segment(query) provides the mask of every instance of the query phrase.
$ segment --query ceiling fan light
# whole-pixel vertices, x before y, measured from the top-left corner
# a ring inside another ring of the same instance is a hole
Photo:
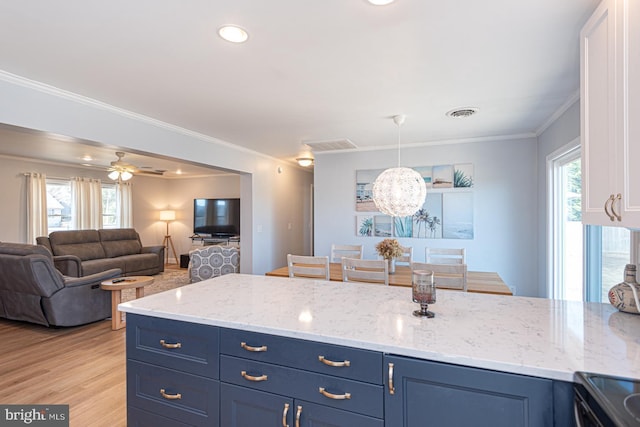
[[[127,171],[123,171],[121,174],[121,179],[124,181],[126,181],[132,178],[133,174]]]
[[[111,180],[117,180],[120,174],[118,171],[114,170],[109,173],[108,176]]]

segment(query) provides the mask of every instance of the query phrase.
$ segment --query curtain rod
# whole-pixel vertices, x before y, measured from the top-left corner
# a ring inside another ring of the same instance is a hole
[[[75,177],[62,177],[50,176],[45,174],[46,178],[61,180],[70,180],[74,178]],[[23,173],[24,176],[28,176],[32,173],[28,173],[27,172]],[[90,179],[97,179],[101,181],[103,181],[98,178],[87,178]],[[117,181],[113,181],[114,183]],[[84,178],[83,176],[82,178]]]

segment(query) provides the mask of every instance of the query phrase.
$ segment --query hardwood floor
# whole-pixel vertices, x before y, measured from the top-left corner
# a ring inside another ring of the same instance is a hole
[[[0,404],[68,404],[70,412],[70,427],[126,427],[125,340],[125,329],[112,332],[110,319],[79,327],[54,329],[31,324],[0,319],[0,342],[2,346],[0,361]]]

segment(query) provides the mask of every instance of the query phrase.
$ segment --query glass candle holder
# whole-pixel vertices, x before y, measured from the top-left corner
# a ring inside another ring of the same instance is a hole
[[[414,270],[412,273],[412,294],[413,302],[420,304],[420,310],[414,310],[413,315],[420,317],[432,318],[436,315],[432,312],[428,311],[428,304],[432,304],[436,302],[436,289],[433,276],[433,272],[428,270]]]

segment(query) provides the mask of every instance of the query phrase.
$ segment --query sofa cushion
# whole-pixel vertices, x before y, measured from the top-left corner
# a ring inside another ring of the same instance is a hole
[[[101,242],[105,252],[106,257],[110,258],[141,253],[142,247],[138,233],[133,229],[101,229],[99,231]]]
[[[33,254],[39,255],[43,255],[52,260],[52,255],[50,251],[44,246],[40,245],[33,245],[17,243],[0,243],[0,253],[5,254],[15,255],[22,256]]]
[[[147,253],[143,254],[127,255],[119,257],[118,259],[123,261],[125,268],[122,270],[127,273],[145,271],[155,269],[158,267],[158,258],[157,254],[151,253]]]
[[[97,230],[79,230],[73,231],[68,230],[49,233],[49,238],[53,254],[57,256],[64,255],[74,255],[78,257],[83,261],[97,259],[106,257],[105,252],[100,241],[100,236]]]
[[[82,264],[83,276],[89,275],[102,272],[113,268],[117,268],[121,269],[124,275],[125,269],[125,262],[120,258],[101,258],[103,259],[98,259],[83,261]]]

